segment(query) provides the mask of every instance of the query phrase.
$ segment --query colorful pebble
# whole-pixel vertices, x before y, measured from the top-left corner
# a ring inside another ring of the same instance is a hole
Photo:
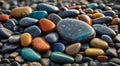
[[[9,15],[5,14],[0,14],[0,20],[1,22],[5,22],[9,20],[9,18],[10,20]]]

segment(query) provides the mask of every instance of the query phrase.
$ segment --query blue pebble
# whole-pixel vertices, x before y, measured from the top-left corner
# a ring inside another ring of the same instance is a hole
[[[111,37],[108,35],[102,35],[101,38],[106,41],[106,42],[111,43],[113,42]]]
[[[116,14],[115,11],[109,10],[107,11],[103,11],[102,13],[106,16],[111,16],[112,17]]]
[[[34,25],[32,26],[31,26],[25,29],[24,32],[27,32],[31,34],[33,36],[31,37],[36,37],[40,35],[41,35],[42,32],[41,31],[39,27],[35,25]]]
[[[39,19],[47,17],[48,15],[47,11],[35,11],[31,13],[28,17],[35,18],[35,19]]]
[[[88,6],[86,7],[90,8],[94,8],[98,7],[98,4],[96,3],[91,3],[86,5]]]
[[[57,42],[59,37],[57,33],[53,32],[54,33],[50,33],[45,36],[45,38],[48,42],[53,43]]]
[[[59,43],[54,43],[52,51],[53,50],[55,52],[63,52],[65,49],[65,45],[63,43],[57,42]]]

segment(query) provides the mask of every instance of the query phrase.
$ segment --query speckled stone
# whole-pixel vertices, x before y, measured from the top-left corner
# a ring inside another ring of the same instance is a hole
[[[74,19],[66,18],[68,19],[64,19],[60,21],[57,25],[57,30],[63,39],[67,40],[69,42],[76,42],[80,41],[83,42],[89,40],[94,37],[95,37],[95,32],[93,28],[89,25],[83,21]]]

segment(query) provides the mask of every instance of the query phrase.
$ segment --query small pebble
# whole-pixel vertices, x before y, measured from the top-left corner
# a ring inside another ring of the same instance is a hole
[[[86,8],[85,11],[87,14],[92,14],[94,12],[93,9],[89,8]]]
[[[97,66],[97,65],[94,61],[90,61],[88,65],[89,66]]]
[[[97,56],[97,59],[102,62],[107,62],[108,61],[108,57],[106,56]]]
[[[15,43],[19,42],[20,38],[20,35],[13,35],[9,37],[8,41],[11,43]]]
[[[82,63],[83,56],[81,54],[77,54],[75,57],[75,62],[78,63]]]
[[[83,57],[82,61],[84,62],[88,62],[93,61],[93,59],[89,57]]]
[[[41,60],[41,64],[44,66],[49,66],[50,64],[50,59],[46,58],[42,58]]]
[[[1,22],[5,22],[9,20],[9,18],[10,20],[9,15],[5,14],[0,14],[0,20]]]
[[[93,8],[93,9],[99,6],[98,5],[97,3],[91,3],[87,4],[88,9],[89,8]]]
[[[9,56],[14,58],[18,56],[20,54],[18,52],[14,52],[10,54],[11,55]]]
[[[54,42],[52,49],[54,52],[63,52],[65,49],[65,45],[63,43],[59,42],[55,43]]]
[[[111,16],[111,17],[115,15],[115,12],[111,10],[107,10],[109,11],[103,11],[102,13],[106,16]]]
[[[14,61],[15,62],[12,62],[10,66],[21,66],[18,62]]]
[[[91,16],[94,18],[106,17],[103,15],[105,14],[100,13],[95,13]]]
[[[112,43],[113,42],[112,38],[108,35],[102,35],[101,38],[102,39],[109,43]]]
[[[18,56],[15,58],[15,62],[16,61],[20,63],[24,63],[24,59],[20,56]]]
[[[120,25],[120,19],[118,18],[114,18],[111,23],[113,25]]]
[[[81,50],[86,50],[84,49],[90,48],[89,44],[87,43],[85,43],[81,45]]]
[[[120,59],[118,58],[113,58],[108,61],[111,62],[112,62],[120,65]]]

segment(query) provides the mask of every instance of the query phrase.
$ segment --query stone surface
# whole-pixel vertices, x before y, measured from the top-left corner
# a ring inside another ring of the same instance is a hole
[[[80,41],[83,42],[89,40],[94,37],[95,37],[95,32],[93,28],[91,26],[84,22],[79,20],[67,18],[68,19],[64,19],[60,21],[57,25],[57,30],[63,39],[67,40],[69,42],[76,42]]]
[[[75,62],[78,63],[82,63],[83,56],[81,54],[77,54],[75,57]]]
[[[21,55],[25,60],[30,61],[40,61],[41,59],[41,55],[31,48],[23,48],[21,52]]]
[[[24,63],[24,59],[20,56],[18,56],[15,58],[15,62],[16,61],[20,63]]]
[[[103,15],[105,14],[100,13],[95,13],[91,16],[94,18],[106,17]]]
[[[114,18],[111,23],[113,25],[120,25],[120,19],[118,18]]]
[[[95,48],[107,49],[109,46],[107,42],[99,38],[94,38],[90,41],[90,45]]]
[[[91,3],[87,4],[87,7],[90,8],[94,8],[98,7],[98,4],[96,3]]]
[[[120,41],[120,34],[119,34],[113,39],[114,41],[119,43]]]
[[[90,61],[88,65],[89,66],[97,66],[97,65],[94,61]]]
[[[11,55],[9,56],[14,58],[18,56],[20,54],[18,52],[14,52],[10,54]]]
[[[89,57],[83,57],[82,61],[83,63],[93,61],[93,59]]]
[[[67,47],[66,46],[65,52],[70,55],[75,55],[79,52],[81,47],[81,43],[76,43],[72,44]]]
[[[103,11],[102,13],[106,16],[111,16],[111,17],[115,15],[115,12],[111,10],[107,10],[109,11]]]
[[[15,43],[19,42],[20,38],[20,35],[13,35],[9,37],[8,41],[11,43]]]
[[[73,63],[74,62],[74,58],[70,56],[60,52],[52,52],[51,57],[50,57],[52,61],[59,63]]]
[[[63,43],[59,42],[55,43],[54,43],[52,47],[52,50],[55,52],[64,52],[65,48],[65,45]]]
[[[21,66],[18,62],[14,61],[15,62],[12,62],[10,66]]]
[[[46,58],[42,58],[41,60],[41,64],[44,66],[49,66],[50,64],[50,59]]]
[[[109,43],[112,43],[113,42],[112,38],[108,35],[102,35],[101,38],[102,39]]]
[[[38,51],[45,52],[49,50],[50,50],[50,44],[42,37],[36,37],[32,40],[32,44],[33,48],[37,50]]]
[[[96,48],[89,48],[85,50],[85,54],[88,56],[94,56],[105,55],[105,53],[102,49]]]
[[[22,33],[24,34],[21,34],[20,38],[20,42],[23,47],[27,47],[30,46],[31,42],[32,42],[32,38],[31,34],[27,33]]]
[[[108,61],[108,57],[106,56],[97,56],[97,59],[102,62],[107,62]]]
[[[108,61],[111,62],[112,62],[120,65],[120,59],[118,58],[113,58]]]
[[[9,18],[10,20],[9,15],[5,14],[1,14],[0,16],[0,20],[1,22],[5,22],[9,20]]]

